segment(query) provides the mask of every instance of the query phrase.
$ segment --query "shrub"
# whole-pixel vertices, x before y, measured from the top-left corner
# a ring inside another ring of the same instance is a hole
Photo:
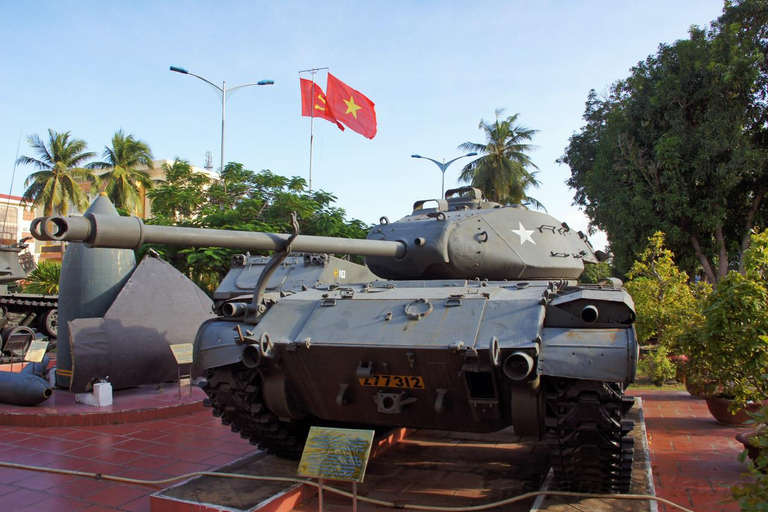
[[[747,462],[748,468],[747,475],[753,478],[751,482],[740,484],[732,487],[732,495],[738,502],[743,512],[754,512],[768,510],[768,473],[768,406],[761,409],[758,413],[752,414],[754,419],[746,423],[756,426],[755,436],[750,437],[750,443],[757,448],[757,457],[752,460],[747,460],[748,450],[746,449],[738,456],[741,463]]]
[[[29,273],[25,279],[24,292],[29,293],[55,295],[59,293],[59,283],[61,272],[61,264],[53,261],[41,261],[36,268]]]
[[[647,375],[656,386],[661,386],[665,381],[675,377],[677,368],[669,358],[669,352],[667,348],[663,346],[659,346],[658,348],[645,355],[638,363],[638,369]]]
[[[688,364],[710,379],[714,388],[718,388],[722,396],[734,399],[733,409],[740,407],[750,401],[759,401],[768,398],[768,283],[768,230],[752,235],[750,248],[743,253],[745,274],[732,270],[723,278],[709,297],[704,301],[703,318],[691,324],[684,338],[684,349],[689,358]]]
[[[705,283],[691,284],[686,273],[679,270],[674,261],[674,254],[669,250],[664,248],[664,233],[658,232],[648,238],[648,246],[633,265],[628,275],[630,279],[626,284],[626,288],[634,300],[637,315],[636,326],[639,343],[643,344],[654,338],[674,352],[679,351],[679,339],[690,323],[701,319],[701,301],[712,289]]]

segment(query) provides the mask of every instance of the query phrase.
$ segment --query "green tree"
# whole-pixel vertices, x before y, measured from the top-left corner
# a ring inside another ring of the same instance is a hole
[[[189,223],[200,214],[201,209],[206,202],[207,197],[206,190],[211,183],[211,179],[207,175],[194,171],[188,161],[177,159],[171,164],[164,164],[163,168],[165,172],[165,181],[149,191],[148,195],[152,201],[153,222],[157,224],[177,224],[183,221]]]
[[[105,161],[88,164],[89,169],[109,170],[101,176],[104,184],[104,189],[110,199],[116,207],[132,212],[136,212],[143,207],[141,200],[141,189],[151,190],[155,184],[147,172],[138,168],[151,168],[153,159],[151,151],[147,144],[131,135],[125,135],[121,128],[114,135],[111,142],[111,147],[105,147],[102,157]]]
[[[218,229],[280,233],[292,233],[291,212],[297,212],[302,234],[364,238],[368,229],[360,220],[347,220],[343,209],[333,206],[336,197],[322,190],[308,192],[306,181],[298,177],[287,178],[265,169],[257,173],[246,169],[239,163],[228,163],[219,181],[211,182],[206,176],[194,173],[187,162],[178,162],[166,169],[167,181],[149,193],[154,198],[152,223],[182,225]],[[228,270],[232,255],[242,251],[212,247],[187,248],[153,245],[152,249],[197,283],[203,289],[212,293]],[[226,191],[222,184],[226,179]]]
[[[767,221],[764,198],[768,185],[768,71],[765,64],[768,53],[768,3],[764,0],[741,0],[727,3],[723,15],[707,29],[692,28],[688,39],[660,46],[659,51],[634,67],[629,77],[614,84],[603,98],[590,91],[584,116],[586,125],[573,135],[560,161],[571,166],[570,186],[576,190],[576,203],[582,207],[594,226],[607,231],[619,270],[626,273],[635,255],[655,231],[665,231],[669,246],[678,257],[681,268],[693,272],[700,267],[709,282],[716,283],[725,276],[732,262],[741,262],[741,254],[749,245],[749,235],[754,225]]]
[[[679,270],[674,260],[674,254],[664,246],[665,233],[657,232],[648,239],[648,245],[633,265],[628,275],[630,279],[626,284],[626,288],[632,297],[635,304],[637,316],[636,326],[638,341],[644,343],[653,338],[657,338],[660,344],[675,352],[679,351],[679,339],[691,323],[701,321],[703,317],[701,311],[702,300],[712,289],[704,283],[692,285],[686,273]]]
[[[751,244],[744,254],[744,274],[731,270],[703,303],[703,320],[692,319],[683,341],[689,360],[687,364],[711,381],[710,389],[736,401],[732,407],[744,406],[748,401],[765,401],[768,396],[768,312],[768,230],[751,234]]]
[[[38,157],[20,156],[17,160],[17,164],[32,165],[40,170],[29,175],[25,181],[26,190],[22,198],[23,202],[34,207],[43,206],[43,215],[48,216],[55,214],[67,215],[70,203],[83,212],[89,207],[88,194],[81,188],[80,183],[90,183],[92,187],[99,183],[99,179],[89,170],[83,167],[84,163],[95,156],[95,153],[87,151],[87,144],[83,140],[72,138],[70,132],[57,132],[48,129],[49,138],[46,143],[37,135],[28,136],[29,145],[38,153]]]
[[[585,265],[584,273],[580,276],[579,281],[583,283],[599,283],[604,280],[615,276],[615,269],[610,261],[603,261],[595,264]]]
[[[528,169],[538,169],[526,154],[535,147],[528,143],[538,131],[516,124],[519,113],[502,119],[504,109],[496,109],[495,113],[496,119],[494,123],[481,120],[478,127],[484,132],[486,143],[467,142],[459,146],[460,150],[476,152],[485,155],[467,164],[463,169],[459,177],[459,182],[470,183],[474,187],[479,188],[488,199],[504,204],[516,204],[529,203],[537,207],[542,207],[539,201],[527,195],[526,190],[531,187],[538,188],[539,184],[535,177],[536,173]]]

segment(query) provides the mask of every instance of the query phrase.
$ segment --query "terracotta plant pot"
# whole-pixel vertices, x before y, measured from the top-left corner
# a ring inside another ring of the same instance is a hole
[[[747,406],[733,414],[729,410],[729,406],[733,400],[712,396],[707,396],[705,399],[708,409],[712,415],[719,424],[730,426],[744,426],[744,423],[752,418],[747,412],[755,413],[761,408],[761,404],[755,403],[746,404]]]
[[[758,457],[759,453],[759,448],[753,445],[748,439],[758,434],[754,431],[749,431],[747,432],[741,432],[736,435],[736,440],[740,442],[744,446],[748,453],[749,458],[754,461]]]
[[[735,437],[737,441],[741,443],[747,451],[747,455],[750,460],[755,464],[760,454],[760,448],[754,445],[750,442],[750,438],[758,435],[758,431],[739,432]],[[764,467],[759,469],[763,473],[768,473],[768,467]]]

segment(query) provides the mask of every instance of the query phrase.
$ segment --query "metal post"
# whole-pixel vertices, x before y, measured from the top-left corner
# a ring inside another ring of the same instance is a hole
[[[227,90],[226,89],[226,83],[227,82],[223,81],[222,92],[222,117],[221,140],[221,154],[220,177],[224,170],[224,154],[225,132],[225,123],[226,101]],[[224,192],[226,195],[226,181],[222,178]]]
[[[443,163],[439,166],[441,170],[442,176],[441,190],[441,194],[440,198],[444,198],[445,192],[444,182],[445,178],[445,174],[447,166],[445,164],[445,159],[441,159]]]
[[[314,120],[314,109],[313,107],[314,103],[315,75],[317,71],[316,69],[311,69],[312,79],[312,90],[311,88],[312,95],[310,105],[311,130],[310,141],[310,149],[309,172],[309,192],[312,193],[312,178],[313,156]]]
[[[313,105],[314,107],[315,75],[319,70],[328,70],[328,67],[322,67],[320,68],[313,68],[299,71],[299,75],[309,72],[312,76],[312,96],[310,104],[311,131],[310,140],[310,150],[309,173],[309,191],[311,194],[312,188],[312,177],[313,155],[313,145],[314,111]]]
[[[446,170],[450,164],[459,159],[465,157],[476,156],[477,154],[476,152],[472,152],[465,155],[462,155],[451,160],[447,162],[443,159],[442,163],[434,159],[415,154],[410,156],[413,158],[425,159],[431,161],[437,165],[441,171],[442,175],[441,194],[440,198],[444,198],[445,192],[444,182],[445,178],[445,174]]]
[[[221,150],[220,173],[223,173],[225,157],[224,155],[225,135],[225,126],[226,98],[228,93],[230,94],[241,88],[260,85],[273,85],[275,81],[269,80],[262,80],[256,83],[251,83],[239,85],[227,90],[226,83],[224,80],[222,88],[203,77],[190,72],[183,68],[171,66],[170,71],[193,76],[207,83],[217,91],[217,94],[221,94],[222,106]],[[226,194],[226,182],[222,179],[224,191]]]

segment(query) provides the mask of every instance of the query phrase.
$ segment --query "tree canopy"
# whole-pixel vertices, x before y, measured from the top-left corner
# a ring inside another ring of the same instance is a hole
[[[536,173],[528,170],[537,168],[526,154],[535,147],[528,143],[538,131],[516,124],[519,114],[515,114],[502,119],[503,109],[495,110],[496,121],[492,122],[481,120],[479,127],[487,138],[485,143],[466,142],[459,146],[460,150],[476,152],[483,156],[469,163],[462,169],[459,180],[480,189],[486,198],[504,204],[515,204],[530,203],[538,207],[542,205],[535,199],[528,196],[526,190],[531,187],[538,188],[539,184],[535,177]]]
[[[607,232],[619,271],[627,272],[635,254],[641,252],[647,238],[657,231],[665,231],[670,249],[678,255],[681,268],[690,272],[702,271],[713,284],[723,278],[732,262],[740,262],[742,253],[748,246],[753,227],[766,221],[765,196],[768,180],[768,0],[739,0],[727,3],[722,16],[706,29],[692,27],[688,39],[660,45],[658,52],[633,67],[629,77],[615,82],[603,96],[590,91],[584,116],[586,123],[571,139],[560,161],[571,167],[570,186],[576,190],[575,202],[585,210],[593,225]]]
[[[152,199],[152,218],[148,223],[246,231],[258,231],[276,233],[292,233],[291,213],[296,211],[302,234],[356,238],[365,238],[369,227],[357,219],[347,220],[343,209],[333,206],[337,197],[321,190],[308,192],[305,179],[298,177],[287,178],[265,169],[257,173],[247,169],[242,164],[231,162],[226,165],[220,180],[214,181],[204,174],[194,172],[188,162],[177,159],[172,165],[166,165],[166,180],[148,193]],[[229,269],[231,256],[239,251],[219,248],[181,248],[166,246],[151,247],[178,269],[189,276],[204,289],[212,292]]]
[[[104,189],[110,199],[116,208],[126,210],[132,213],[143,207],[141,203],[141,188],[148,190],[153,187],[153,182],[148,173],[138,168],[148,169],[152,167],[153,159],[151,151],[148,145],[131,134],[125,135],[122,129],[116,132],[111,141],[111,146],[106,146],[103,155],[104,161],[88,164],[88,168],[108,170],[101,178],[105,184]]]
[[[43,214],[47,216],[55,214],[67,215],[70,204],[74,204],[81,211],[85,211],[89,205],[88,194],[81,188],[80,183],[96,184],[99,180],[91,171],[83,167],[84,162],[94,157],[95,153],[87,151],[87,142],[72,137],[70,132],[56,132],[50,129],[48,141],[44,141],[37,135],[28,136],[29,145],[37,152],[38,157],[20,156],[16,163],[35,166],[39,171],[30,174],[25,181],[26,190],[22,198],[23,202],[34,207],[43,206]]]

